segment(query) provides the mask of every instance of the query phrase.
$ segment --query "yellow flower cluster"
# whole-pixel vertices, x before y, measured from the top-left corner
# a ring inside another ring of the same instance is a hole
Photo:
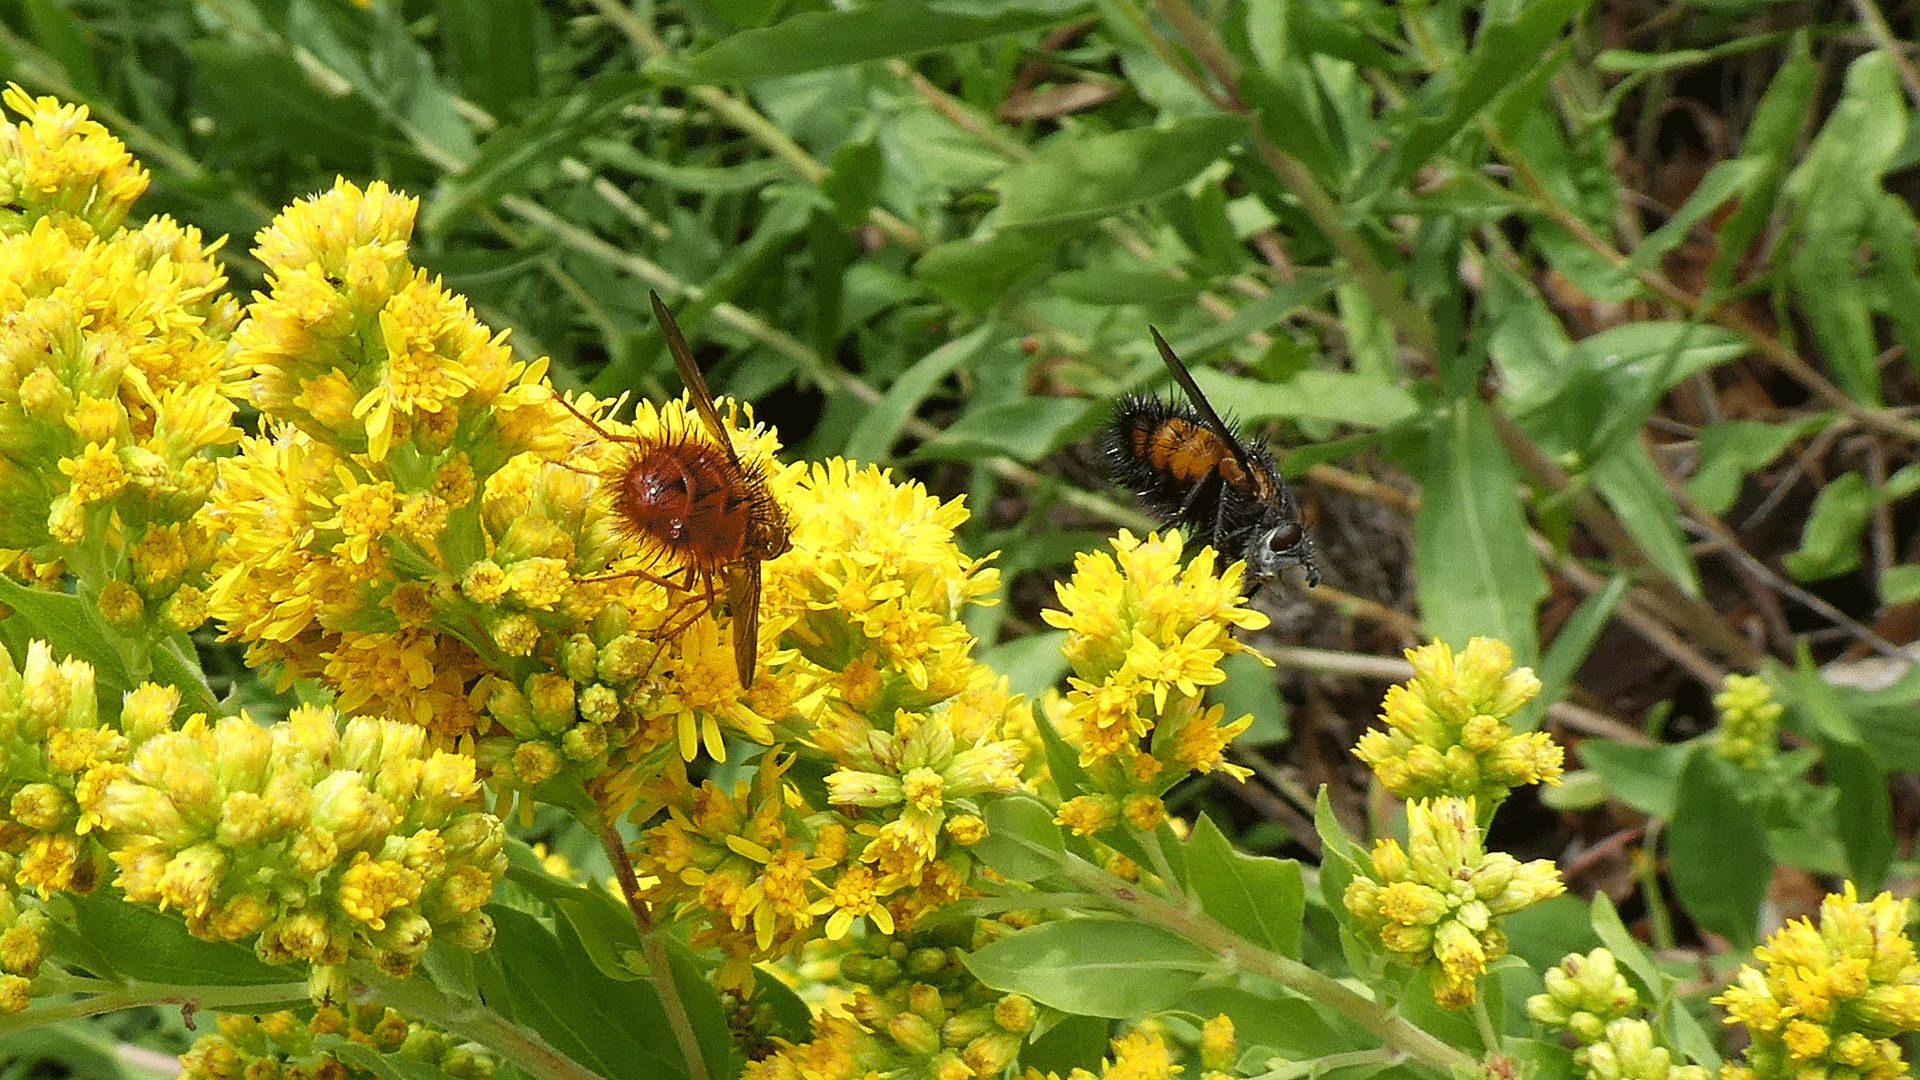
[[[56,660],[46,642],[34,641],[19,667],[5,648],[0,646],[0,850],[19,859],[9,880],[46,895],[52,891],[90,892],[100,884],[111,864],[99,830],[98,804],[105,787],[131,757],[132,743],[120,728],[99,717],[94,668],[78,660]],[[170,723],[178,695],[144,689],[128,695],[122,722],[149,732]]]
[[[766,568],[767,621],[779,627],[784,648],[769,659],[774,676],[755,682],[752,711],[778,720],[752,783],[732,793],[664,778],[643,806],[665,808],[668,817],[645,832],[633,853],[651,902],[682,906],[705,922],[695,941],[718,946],[729,956],[728,979],[746,976],[745,963],[785,954],[820,932],[838,939],[862,918],[883,933],[909,929],[918,918],[960,896],[974,865],[964,849],[984,835],[982,797],[1018,789],[1030,721],[1023,703],[970,654],[974,642],[959,619],[966,605],[995,587],[998,575],[954,545],[951,528],[965,516],[957,501],[943,504],[915,483],[896,484],[884,471],[834,461],[802,471],[794,483],[794,547]],[[733,685],[725,646],[715,638],[712,681]],[[677,682],[681,726],[703,689]],[[801,783],[788,769],[802,755],[824,782]]]
[[[1219,664],[1225,656],[1253,651],[1231,637],[1233,627],[1256,630],[1268,625],[1266,617],[1243,604],[1240,587],[1243,565],[1235,563],[1222,577],[1214,573],[1214,553],[1207,548],[1182,567],[1182,540],[1176,532],[1139,539],[1124,530],[1112,543],[1115,551],[1079,554],[1072,579],[1056,587],[1060,609],[1042,612],[1047,624],[1068,631],[1063,649],[1073,670],[1065,700],[1050,702],[1049,714],[1063,737],[1076,747],[1096,791],[1063,803],[1058,820],[1085,835],[1124,821],[1135,829],[1151,829],[1165,814],[1158,797],[1189,773],[1220,770],[1244,780],[1249,770],[1224,762],[1225,747],[1252,723],[1251,715],[1223,724],[1224,706],[1205,706],[1203,690],[1224,680]]]
[[[1713,1000],[1727,1010],[1726,1023],[1746,1025],[1752,1038],[1744,1064],[1722,1066],[1722,1080],[1800,1080],[1814,1076],[1835,1080],[1894,1080],[1909,1073],[1897,1039],[1920,1028],[1920,961],[1905,930],[1911,901],[1883,893],[1862,903],[1849,882],[1841,893],[1824,898],[1818,927],[1806,919],[1794,920],[1773,934],[1755,954],[1764,967],[1742,966],[1730,987]]]
[[[226,340],[238,320],[239,308],[223,291],[224,277],[198,232],[162,217],[130,231],[120,224],[148,181],[122,145],[79,108],[28,95],[13,85],[0,98],[24,120],[0,125],[0,359],[0,534],[0,571],[44,582],[71,571],[110,625],[128,637],[149,641],[200,625],[207,616],[204,588],[211,555],[209,537],[193,520],[215,478],[210,452],[239,438],[227,397]]]
[[[1545,732],[1517,733],[1505,721],[1536,695],[1541,685],[1530,669],[1514,669],[1511,651],[1498,640],[1475,637],[1457,657],[1443,641],[1408,650],[1407,658],[1414,668],[1414,679],[1389,689],[1381,718],[1388,728],[1366,731],[1354,749],[1388,790],[1407,800],[1443,796],[1476,800],[1488,818],[1512,788],[1531,783],[1559,784],[1564,753]]]
[[[220,486],[204,518],[222,536],[212,608],[229,636],[247,642],[250,664],[282,663],[287,676],[315,676],[340,692],[340,707],[419,723],[444,734],[472,730],[471,683],[488,670],[491,622],[462,604],[456,583],[473,564],[492,555],[493,537],[479,535],[483,488],[514,454],[538,450],[556,458],[564,449],[562,412],[538,380],[541,366],[515,362],[505,344],[478,324],[465,303],[407,260],[415,203],[377,182],[364,190],[342,180],[331,191],[288,207],[257,239],[255,253],[268,269],[270,289],[252,304],[234,338],[237,365],[250,377],[247,394],[269,424],[262,435],[244,440],[239,455],[222,463]],[[436,622],[467,624],[465,636],[441,631]]]
[[[1063,1080],[1173,1080],[1186,1071],[1176,1061],[1173,1053],[1164,1036],[1157,1031],[1135,1029],[1113,1039],[1110,1044],[1111,1052],[1098,1073],[1080,1068],[1073,1069]],[[1062,1080],[1059,1074],[1031,1068],[1020,1075],[1021,1080]],[[1213,1080],[1223,1074],[1216,1070],[1210,1070],[1202,1076],[1207,1080]]]
[[[228,1080],[235,1077],[288,1077],[299,1076],[357,1078],[377,1075],[315,1047],[316,1036],[338,1035],[395,1061],[387,1068],[400,1072],[422,1065],[458,1080],[490,1080],[497,1070],[496,1061],[476,1043],[457,1041],[453,1036],[378,1005],[360,1004],[345,1010],[328,1004],[321,1007],[304,1023],[290,1011],[257,1016],[218,1013],[217,1030],[201,1036],[181,1058],[181,1080]]]
[[[99,804],[99,819],[118,839],[111,856],[121,869],[116,881],[129,901],[178,908],[194,935],[216,940],[254,939],[256,952],[270,962],[304,961],[323,967],[341,967],[352,957],[367,957],[393,975],[407,974],[435,936],[477,951],[492,941],[492,922],[482,909],[506,866],[502,823],[479,810],[481,791],[471,757],[426,749],[426,733],[414,725],[362,717],[339,725],[332,710],[303,706],[269,729],[240,715],[208,723],[202,716],[144,741],[120,777],[108,784]]]
[[[1591,1080],[1708,1080],[1708,1071],[1700,1065],[1675,1064],[1672,1052],[1657,1044],[1652,1026],[1644,1019],[1629,1015],[1639,1008],[1639,996],[1620,973],[1612,953],[1601,947],[1586,955],[1570,954],[1543,976],[1547,992],[1528,998],[1527,1013],[1539,1023],[1570,1033],[1578,1044],[1573,1060]]]
[[[315,678],[334,690],[339,708],[418,724],[444,740],[468,738],[491,781],[529,792],[551,783],[585,785],[610,814],[627,809],[674,742],[688,759],[702,746],[724,759],[723,730],[766,743],[769,725],[738,690],[726,635],[701,583],[673,562],[675,552],[633,543],[608,498],[632,455],[631,440],[706,439],[705,429],[684,403],[642,406],[630,425],[602,419],[596,430],[560,404],[542,378],[545,363],[523,364],[474,318],[467,304],[407,260],[416,203],[376,182],[364,189],[341,180],[331,191],[291,206],[259,235],[256,249],[271,282],[234,335],[237,361],[250,376],[248,394],[269,425],[221,467],[221,485],[203,518],[222,538],[212,603],[229,636],[247,642],[249,662]],[[741,432],[737,452],[756,461],[776,449],[764,433]],[[757,706],[784,718],[793,703],[774,690]],[[784,502],[785,472],[769,477]]]
[[[881,1073],[959,1079],[1001,1075],[1028,1039],[1041,1015],[1033,1000],[1018,994],[999,995],[978,983],[961,963],[968,940],[948,934],[937,937],[901,937],[877,943],[876,950],[848,954],[841,963],[841,974],[857,985],[853,1000],[845,1012],[823,1015],[810,1042],[798,1045],[782,1042],[773,1054],[748,1066],[741,1080],[853,1080]],[[974,924],[975,948],[999,928],[995,923]]]
[[[1358,932],[1408,965],[1426,970],[1435,1000],[1445,1008],[1461,1008],[1476,997],[1478,976],[1507,951],[1507,938],[1497,919],[1565,890],[1554,865],[1545,859],[1523,864],[1504,852],[1485,852],[1472,800],[1442,797],[1408,804],[1408,843],[1404,849],[1395,839],[1376,840],[1368,866],[1346,886],[1342,903],[1355,918]]]
[[[52,921],[44,909],[19,895],[10,887],[0,884],[0,1014],[14,1014],[24,1011],[31,1002],[31,982],[52,948]],[[12,864],[12,859],[0,860],[0,869]],[[11,878],[12,874],[3,874],[0,880]]]
[[[180,910],[191,933],[214,940],[253,940],[256,952],[271,963],[298,960],[333,969],[355,956],[369,957],[389,972],[406,973],[435,935],[476,950],[491,941],[491,921],[481,909],[505,868],[501,823],[479,810],[481,792],[471,757],[427,750],[425,731],[412,725],[361,717],[341,726],[332,711],[303,706],[275,727],[261,727],[242,715],[211,722],[197,713],[175,728],[179,692],[150,683],[124,695],[117,721],[100,715],[92,667],[76,660],[55,661],[46,643],[34,642],[21,668],[0,648],[0,848],[18,862],[14,880],[42,891],[90,892],[117,865],[115,883],[129,901]]]
[[[1774,699],[1771,687],[1760,677],[1730,673],[1712,701],[1720,717],[1714,738],[1714,750],[1721,758],[1746,767],[1759,767],[1777,756],[1776,737],[1779,719],[1784,714],[1784,706]]]

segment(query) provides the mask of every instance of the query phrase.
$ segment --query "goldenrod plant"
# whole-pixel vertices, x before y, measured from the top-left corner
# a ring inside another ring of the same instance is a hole
[[[1490,848],[1493,813],[1519,789],[1560,781],[1562,748],[1521,716],[1542,683],[1494,638],[1421,645],[1354,753],[1375,771],[1388,814],[1368,848],[1320,801],[1317,866],[1241,852],[1212,817],[1182,814],[1172,795],[1193,776],[1246,781],[1229,748],[1254,720],[1208,698],[1266,618],[1243,597],[1243,568],[1169,534],[1122,534],[1079,558],[1042,621],[1061,632],[1065,685],[1028,698],[986,660],[969,621],[997,597],[999,570],[959,542],[969,509],[889,470],[845,460],[781,465],[776,437],[729,400],[722,432],[764,475],[791,522],[791,549],[765,563],[756,677],[742,689],[728,598],[686,571],[681,549],[622,529],[614,488],[628,437],[672,447],[708,437],[689,400],[637,401],[629,420],[590,394],[562,392],[412,253],[419,204],[387,183],[344,180],[284,208],[253,240],[263,287],[246,303],[228,293],[218,246],[166,217],[135,217],[148,174],[86,109],[11,87],[0,142],[0,566],[0,602],[0,1030],[16,1032],[139,1005],[174,1004],[197,1017],[183,1076],[719,1077],[1281,1077],[1349,1067],[1414,1075],[1674,1080],[1905,1076],[1898,1038],[1920,1027],[1920,982],[1903,899],[1829,896],[1820,924],[1789,923],[1715,999],[1751,1039],[1741,1063],[1727,1063],[1602,899],[1589,916],[1607,944],[1537,973],[1512,945],[1525,918],[1583,918],[1552,863]],[[218,692],[201,665],[204,625],[244,661]],[[1742,745],[1767,742],[1765,703],[1735,683],[1723,708],[1747,717]],[[587,875],[528,843],[568,842]]]

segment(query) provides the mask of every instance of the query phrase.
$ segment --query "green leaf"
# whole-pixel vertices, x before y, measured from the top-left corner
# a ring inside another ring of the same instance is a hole
[[[102,97],[104,90],[88,40],[90,32],[86,22],[67,4],[48,0],[26,0],[20,13],[24,15],[29,39],[57,64],[84,100]],[[45,87],[35,87],[35,93],[46,93]],[[9,78],[20,78],[17,72]]]
[[[1535,670],[1542,688],[1535,698],[1513,722],[1517,730],[1531,730],[1538,726],[1547,706],[1559,701],[1611,618],[1627,587],[1628,581],[1624,575],[1614,575],[1605,587],[1588,596],[1562,624]]]
[[[1698,571],[1680,529],[1681,511],[1659,469],[1641,442],[1629,439],[1595,465],[1590,474],[1596,487],[1654,567],[1690,597],[1699,598],[1701,589]]]
[[[1515,493],[1520,481],[1480,402],[1462,398],[1429,431],[1427,450],[1419,465],[1423,496],[1416,519],[1416,561],[1420,604],[1431,636],[1460,648],[1474,635],[1492,636],[1508,644],[1519,664],[1530,664],[1538,652],[1535,608],[1546,592],[1546,582],[1527,539],[1527,525]]]
[[[1766,173],[1762,162],[1744,157],[1722,161],[1713,166],[1677,211],[1658,229],[1646,237],[1632,252],[1627,265],[1634,271],[1657,270],[1662,258],[1677,247],[1712,213],[1745,193],[1749,185]]]
[[[1001,218],[1002,228],[1026,228],[1088,222],[1140,206],[1174,191],[1221,157],[1246,133],[1246,121],[1235,116],[1211,115],[1186,117],[1165,128],[1135,129],[1094,136],[1060,136],[1043,145],[1032,159],[1009,169],[995,184],[1002,197]]]
[[[1221,960],[1205,949],[1158,926],[1129,920],[1081,918],[1045,923],[1017,931],[965,957],[966,967],[991,989],[1025,994],[1039,1003],[1071,1013],[1112,1018],[1138,1018],[1172,1006],[1207,972],[1221,968]]]
[[[1765,830],[1754,809],[1741,798],[1741,787],[1724,763],[1708,751],[1701,750],[1689,756],[1681,774],[1668,831],[1667,853],[1670,879],[1688,913],[1697,923],[1743,948],[1751,946],[1756,939],[1759,912],[1775,866],[1766,844]]]
[[[1832,422],[1833,413],[1819,413],[1788,423],[1776,424],[1759,421],[1729,421],[1707,425],[1700,432],[1698,461],[1686,487],[1692,498],[1708,511],[1719,515],[1734,505],[1746,475],[1771,463],[1793,443]]]
[[[1637,978],[1642,989],[1655,996],[1668,981],[1659,964],[1644,944],[1627,929],[1610,899],[1603,891],[1595,894],[1590,904],[1591,924],[1600,941],[1613,955],[1620,966]]]
[[[910,460],[974,460],[1007,456],[1019,461],[1035,461],[1070,439],[1070,433],[1091,427],[1090,418],[1106,414],[1107,402],[1059,398],[1030,398],[966,413],[943,433],[919,447]]]
[[[1580,757],[1586,767],[1599,775],[1616,797],[1628,805],[1650,816],[1665,819],[1673,818],[1681,775],[1697,746],[1691,743],[1638,746],[1609,740],[1589,739],[1580,745]]]
[[[495,904],[488,909],[496,925],[496,939],[487,957],[499,994],[488,994],[488,1004],[509,1018],[531,1027],[562,1053],[609,1080],[641,1080],[646,1077],[684,1077],[690,1075],[659,999],[648,982],[611,980],[601,973],[573,933],[549,931],[534,915]],[[702,1014],[718,1015],[719,1005],[714,989],[696,979],[692,988],[676,977],[685,1000],[690,988],[707,1000],[687,1000],[688,1006]]]
[[[889,0],[876,6],[846,10],[805,12],[770,27],[739,32],[691,58],[684,69],[693,80],[724,85],[744,84],[878,59],[911,55],[1047,26],[1061,21],[1062,15],[1051,11],[1008,10],[991,16],[944,14],[905,0]]]
[[[110,963],[110,970],[94,972],[104,978],[120,977],[166,984],[194,986],[241,986],[290,984],[304,988],[306,969],[296,965],[270,965],[259,959],[248,946],[228,941],[205,941],[191,935],[177,914],[164,913],[102,890],[88,895],[68,894],[74,914],[72,929],[85,943],[89,954]]]
[[[1057,296],[1091,305],[1121,306],[1126,305],[1159,305],[1187,303],[1208,287],[1205,281],[1191,278],[1179,279],[1157,271],[1134,269],[1120,265],[1104,265],[1080,270],[1068,270],[1054,275],[1048,280],[1049,287]]]
[[[538,110],[519,122],[499,129],[487,139],[464,169],[448,177],[425,208],[421,227],[436,235],[469,214],[476,205],[489,205],[506,196],[519,194],[548,179],[560,157],[577,152],[582,143],[605,132],[618,122],[622,112],[640,99],[648,84],[634,73],[622,72],[593,78],[574,87],[567,94],[547,99]]]
[[[997,673],[1008,678],[1010,692],[1033,698],[1058,683],[1067,666],[1067,661],[1060,651],[1068,631],[1058,630],[1030,634],[1001,642],[982,651],[981,661]]]
[[[1305,903],[1300,867],[1295,861],[1252,856],[1237,851],[1209,816],[1201,815],[1185,845],[1187,874],[1185,882],[1207,915],[1255,944],[1290,957],[1297,957]]]
[[[1233,1020],[1235,1038],[1245,1055],[1263,1048],[1272,1054],[1303,1062],[1357,1048],[1352,1037],[1336,1030],[1310,1003],[1297,997],[1259,994],[1238,987],[1202,986],[1180,1000],[1174,1011],[1185,1013],[1202,1022],[1223,1013]]]
[[[1880,601],[1884,608],[1909,603],[1920,598],[1920,566],[1910,565],[1889,566],[1882,574],[1879,586]]]
[[[1371,428],[1389,427],[1410,419],[1419,409],[1406,389],[1386,379],[1365,373],[1303,370],[1280,382],[1239,378],[1201,367],[1192,372],[1210,401],[1229,403],[1230,420],[1257,422],[1275,418],[1325,420]]]
[[[859,227],[875,204],[885,173],[885,164],[881,148],[872,140],[861,140],[844,143],[834,152],[827,175],[821,181],[822,190],[834,208],[835,216],[845,228]]]
[[[1869,406],[1880,404],[1879,346],[1873,328],[1873,304],[1858,271],[1857,260],[1862,246],[1872,241],[1872,221],[1880,202],[1890,198],[1880,181],[1906,136],[1908,110],[1890,56],[1870,51],[1851,63],[1841,96],[1803,160],[1787,180],[1783,192],[1798,210],[1800,228],[1785,246],[1787,269],[1800,306],[1839,384],[1856,401]]]
[[[1473,50],[1459,69],[1458,85],[1443,116],[1416,124],[1401,137],[1394,149],[1397,159],[1390,186],[1397,189],[1411,179],[1423,164],[1503,92],[1545,67],[1549,52],[1555,51],[1567,21],[1587,6],[1589,0],[1542,0],[1509,8],[1514,14],[1512,20],[1484,23]]]
[[[984,311],[1053,260],[1059,251],[1056,244],[1037,236],[1017,231],[941,243],[924,253],[912,268],[915,277],[955,304],[972,311]]]
[[[439,17],[446,45],[445,69],[458,80],[459,93],[497,117],[505,116],[516,104],[539,93],[541,13],[535,0],[440,0]]]
[[[1826,67],[1813,61],[1805,29],[1796,32],[1767,88],[1742,139],[1742,158],[1758,161],[1762,170],[1754,177],[1744,198],[1737,202],[1716,233],[1718,252],[1708,274],[1717,289],[1729,289],[1746,271],[1744,265],[1755,240],[1772,225],[1779,210],[1778,192],[1789,165],[1799,154],[1802,130],[1808,122],[1811,101]]]
[[[1834,817],[1840,839],[1847,857],[1847,876],[1864,895],[1875,892],[1884,886],[1897,847],[1887,769],[1866,744],[1825,742],[1823,766],[1826,780],[1838,790],[1838,803]]]
[[[1782,557],[1782,566],[1795,578],[1803,581],[1820,580],[1851,572],[1860,565],[1862,556],[1860,545],[1861,537],[1874,508],[1880,501],[1865,478],[1859,473],[1849,472],[1830,481],[1817,496],[1803,528],[1800,548]]]
[[[1573,452],[1594,463],[1631,441],[1659,400],[1672,386],[1701,372],[1745,355],[1748,347],[1738,336],[1716,327],[1682,322],[1642,322],[1613,327],[1579,341],[1557,356],[1508,351],[1500,354],[1501,370],[1508,378],[1513,408],[1523,427],[1551,453]]]
[[[942,345],[919,360],[894,380],[880,401],[869,410],[848,437],[843,456],[855,461],[876,463],[890,461],[892,448],[908,418],[912,416],[919,404],[941,384],[953,370],[975,357],[993,335],[994,324],[983,323],[968,334]]]
[[[1846,857],[1848,875],[1864,893],[1878,889],[1884,881],[1896,847],[1886,768],[1875,746],[1868,741],[1859,718],[1866,710],[1866,695],[1833,684],[1803,656],[1800,665],[1791,671],[1777,668],[1765,673],[1789,708],[1789,716],[1820,744],[1827,781],[1838,791],[1834,823]],[[1916,762],[1918,756],[1890,760]]]
[[[29,588],[0,574],[0,602],[13,610],[6,621],[27,625],[29,637],[48,642],[57,658],[80,659],[93,667],[99,692],[116,698],[135,687],[139,681],[99,616],[97,607],[76,595]],[[24,661],[24,655],[15,657],[16,662]]]
[[[1054,823],[1052,812],[1036,799],[1015,795],[993,801],[986,809],[987,834],[969,850],[997,873],[1013,881],[1030,882],[1060,873],[1067,853],[1059,824]]]

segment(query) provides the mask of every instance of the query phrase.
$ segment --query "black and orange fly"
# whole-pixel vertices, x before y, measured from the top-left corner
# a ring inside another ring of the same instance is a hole
[[[741,461],[686,339],[657,293],[649,292],[653,311],[665,336],[670,353],[709,438],[675,430],[655,437],[617,436],[563,400],[563,404],[604,439],[629,445],[622,460],[602,474],[602,483],[611,493],[613,513],[628,536],[673,553],[684,568],[678,581],[641,571],[626,572],[667,587],[703,592],[707,609],[717,600],[716,582],[722,583],[731,620],[735,667],[742,690],[750,688],[756,671],[762,562],[788,552],[792,534],[785,510],[773,494],[764,464]]]
[[[1113,421],[1103,434],[1102,450],[1111,478],[1134,491],[1153,514],[1229,556],[1245,558],[1248,595],[1289,567],[1303,566],[1308,586],[1317,585],[1321,576],[1313,560],[1313,543],[1300,522],[1297,503],[1271,452],[1258,442],[1244,443],[1212,408],[1185,366],[1156,328],[1150,328],[1159,353],[1191,404],[1132,393],[1119,400]]]

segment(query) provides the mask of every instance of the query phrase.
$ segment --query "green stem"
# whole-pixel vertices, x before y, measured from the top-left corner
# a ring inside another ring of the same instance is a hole
[[[613,866],[623,895],[635,920],[644,957],[652,975],[655,988],[688,1068],[690,1080],[707,1080],[706,1064],[684,1002],[681,998],[664,942],[654,925],[650,908],[640,896],[640,887],[624,842],[611,822],[604,822],[598,830],[599,841]]]
[[[1174,905],[1079,859],[1070,857],[1063,867],[1068,877],[1107,900],[1110,905],[1170,930],[1220,956],[1229,957],[1238,969],[1270,978],[1298,994],[1329,1007],[1380,1038],[1385,1046],[1445,1075],[1478,1071],[1475,1060],[1401,1017],[1392,1010],[1300,962],[1254,944],[1206,916]]]
[[[177,1005],[189,1016],[199,1010],[258,1012],[308,1000],[306,981],[242,986],[217,986],[155,983],[135,980],[116,982],[78,977],[48,970],[33,981],[37,994],[82,992],[83,997],[0,1017],[0,1036],[90,1016],[100,1015],[133,1007]]]

